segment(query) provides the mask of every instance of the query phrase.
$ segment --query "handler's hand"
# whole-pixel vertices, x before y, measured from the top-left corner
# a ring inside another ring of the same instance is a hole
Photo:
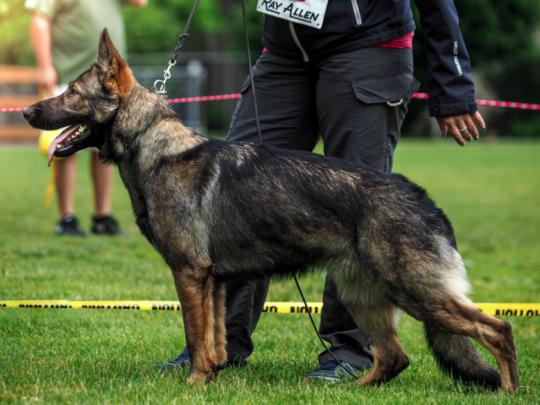
[[[57,75],[56,71],[52,65],[50,66],[45,66],[39,69],[39,84],[44,87],[48,94],[48,98],[54,96],[55,91],[55,87],[57,83]]]
[[[442,117],[437,117],[437,120],[442,133],[446,137],[449,133],[459,145],[464,146],[466,142],[479,139],[479,132],[477,126],[485,130],[486,126],[485,122],[479,111],[462,115]]]

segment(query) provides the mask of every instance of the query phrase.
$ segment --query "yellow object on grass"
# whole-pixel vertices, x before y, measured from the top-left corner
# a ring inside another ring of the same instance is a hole
[[[39,136],[38,141],[38,147],[40,152],[48,159],[48,150],[55,137],[59,135],[62,131],[62,128],[57,130],[52,130],[42,131]],[[52,197],[54,193],[55,188],[56,172],[56,159],[53,159],[51,166],[51,177],[47,185],[46,192],[44,198],[44,203],[46,207],[50,206],[52,201]]]

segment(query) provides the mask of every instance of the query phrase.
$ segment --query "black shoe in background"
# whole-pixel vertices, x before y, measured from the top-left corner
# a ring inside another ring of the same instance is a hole
[[[123,233],[118,224],[115,218],[109,215],[104,216],[92,216],[92,221],[91,230],[93,234],[100,235],[120,235]]]
[[[317,369],[305,375],[305,380],[310,381],[320,381],[325,382],[330,384],[342,382],[345,382],[352,379],[352,375],[356,375],[358,370],[345,361],[338,363],[334,361],[330,361],[325,363]]]
[[[175,368],[187,368],[191,367],[191,357],[186,347],[182,351],[178,356],[171,360],[163,364],[158,365],[159,371],[164,371]],[[246,359],[235,356],[234,358],[227,361],[221,368],[232,367],[241,368],[246,367],[248,363]]]
[[[64,215],[61,219],[57,224],[55,228],[55,233],[58,235],[81,236],[86,236],[86,233],[80,229],[78,219],[73,215]]]
[[[187,368],[191,367],[191,358],[186,347],[178,356],[171,360],[165,363],[158,366],[161,372],[173,368],[182,368],[186,367]]]

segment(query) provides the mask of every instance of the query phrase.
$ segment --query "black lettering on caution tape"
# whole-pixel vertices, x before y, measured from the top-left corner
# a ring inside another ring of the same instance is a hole
[[[265,305],[263,308],[262,312],[278,313],[278,307],[274,305]]]
[[[540,312],[539,310],[527,309],[529,310],[521,309],[513,309],[515,310],[509,309],[496,309],[495,312],[495,316],[514,316],[529,317],[533,317],[540,316]]]
[[[19,304],[18,307],[21,308],[40,309],[40,308],[47,309],[64,309],[71,308],[71,306],[66,304]]]
[[[140,305],[136,304],[113,305],[107,304],[108,305],[90,304],[84,304],[80,307],[83,309],[104,309],[125,310],[141,310]]]
[[[164,311],[162,310],[169,311],[180,311],[181,307],[180,304],[153,304],[151,309],[153,310]]]
[[[304,306],[291,306],[290,308],[290,312],[293,313],[307,313],[306,307]],[[318,314],[319,312],[319,307],[308,306],[309,310],[312,314]]]

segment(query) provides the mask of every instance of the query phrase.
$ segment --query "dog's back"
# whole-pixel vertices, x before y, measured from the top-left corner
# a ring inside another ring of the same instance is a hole
[[[421,189],[400,176],[384,174],[365,167],[359,167],[337,159],[319,157],[310,153],[289,151],[249,144],[233,144],[217,141],[207,141],[178,157],[165,170],[166,162],[162,167],[159,175],[171,179],[176,171],[183,174],[173,182],[167,181],[177,187],[181,183],[194,184],[189,193],[180,198],[189,200],[188,204],[200,204],[208,234],[209,253],[228,273],[241,272],[249,268],[262,273],[297,271],[333,258],[350,249],[358,250],[361,246],[364,254],[382,248],[382,243],[398,248],[401,240],[408,239],[416,244],[416,248],[428,254],[438,249],[433,239],[434,234],[455,244],[452,229],[447,219]],[[238,256],[254,257],[252,264],[238,263]],[[192,167],[198,166],[197,175],[185,176],[187,166]]]

